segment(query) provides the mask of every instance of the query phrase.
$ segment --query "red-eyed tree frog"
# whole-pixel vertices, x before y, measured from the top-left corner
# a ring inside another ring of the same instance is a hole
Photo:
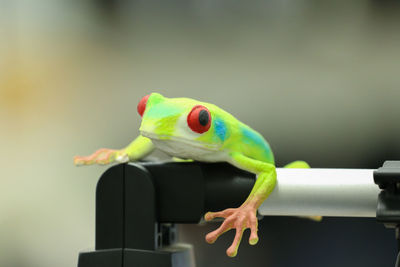
[[[123,163],[130,161],[136,161],[146,156],[156,148],[161,150],[174,157],[205,162],[227,162],[241,169],[254,173],[257,179],[248,197],[240,207],[216,212],[209,212],[205,214],[205,220],[209,221],[217,217],[225,218],[223,222],[218,229],[206,235],[206,241],[213,244],[220,235],[231,229],[235,229],[236,233],[233,242],[226,252],[228,256],[232,257],[236,256],[243,232],[247,228],[251,230],[249,242],[252,246],[258,242],[258,222],[256,216],[258,208],[273,190],[276,183],[276,173],[273,154],[269,145],[260,134],[228,113],[215,105],[186,98],[167,98],[158,93],[152,93],[141,99],[137,107],[138,112],[142,118],[140,129],[140,135],[126,147],[118,150],[110,149],[99,149],[91,155],[86,157],[76,156],[73,161],[77,165],[104,164],[115,162]],[[308,164],[302,161],[297,161],[285,166],[293,168],[309,168]]]

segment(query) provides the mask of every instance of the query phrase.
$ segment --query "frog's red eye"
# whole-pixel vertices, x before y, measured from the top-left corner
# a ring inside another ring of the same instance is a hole
[[[141,117],[142,115],[143,117],[144,111],[145,111],[147,102],[150,95],[147,95],[143,97],[139,103],[137,107],[137,110]]]
[[[201,105],[196,105],[187,116],[187,121],[188,125],[192,131],[199,133],[202,133],[207,132],[211,125],[211,115],[208,109],[205,107]]]

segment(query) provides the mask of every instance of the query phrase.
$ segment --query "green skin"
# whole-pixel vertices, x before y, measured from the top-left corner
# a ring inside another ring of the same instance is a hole
[[[251,230],[249,242],[252,246],[258,242],[258,222],[256,216],[257,209],[274,189],[276,182],[276,171],[272,152],[268,144],[260,134],[238,120],[227,112],[212,104],[202,102],[187,98],[167,98],[157,93],[152,93],[147,100],[140,128],[141,135],[125,148],[117,150],[109,149],[100,149],[91,155],[86,157],[75,156],[74,161],[75,165],[105,164],[116,162],[136,161],[146,156],[153,151],[156,147],[175,157],[206,162],[227,162],[239,168],[256,174],[257,178],[256,182],[248,197],[240,207],[216,212],[209,212],[205,214],[205,220],[209,221],[217,217],[226,218],[220,227],[214,231],[206,235],[206,241],[213,244],[220,235],[231,229],[235,229],[236,233],[232,245],[225,251],[230,258],[236,256],[243,232],[247,227]],[[206,132],[199,134],[190,129],[187,122],[187,116],[195,105],[201,105],[207,108],[211,115],[211,126]],[[298,161],[286,166],[292,168],[308,168],[307,162]]]

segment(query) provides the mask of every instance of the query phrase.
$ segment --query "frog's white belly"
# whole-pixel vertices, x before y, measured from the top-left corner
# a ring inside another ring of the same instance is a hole
[[[199,161],[208,162],[219,162],[228,160],[228,154],[226,151],[222,151],[210,148],[208,148],[193,144],[176,140],[170,140],[172,139],[164,140],[156,139],[152,138],[152,143],[158,148],[168,154],[172,156],[184,159],[191,159]]]

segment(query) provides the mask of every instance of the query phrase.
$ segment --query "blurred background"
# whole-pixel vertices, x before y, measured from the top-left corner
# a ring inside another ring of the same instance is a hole
[[[258,1],[207,0],[139,1],[118,0],[58,1],[0,0],[0,159],[1,165],[0,188],[0,267],[59,267],[76,266],[79,251],[94,247],[94,197],[96,181],[107,167],[75,168],[71,162],[75,154],[88,154],[101,147],[119,148],[125,146],[137,135],[140,121],[135,108],[142,96],[155,91],[170,97],[189,97],[217,104],[262,133],[270,143],[279,166],[300,158],[317,167],[377,168],[387,159],[400,159],[400,125],[398,121],[400,110],[400,1],[322,1],[308,0],[294,1],[280,0]],[[253,248],[246,244],[246,233],[236,260],[226,258],[225,251],[234,236],[229,232],[212,246],[204,243],[204,235],[218,224],[181,226],[181,241],[193,243],[198,266],[353,266],[394,266],[396,249],[393,231],[386,229],[373,219],[325,218],[320,224],[297,218],[266,217],[260,223],[260,243]]]

